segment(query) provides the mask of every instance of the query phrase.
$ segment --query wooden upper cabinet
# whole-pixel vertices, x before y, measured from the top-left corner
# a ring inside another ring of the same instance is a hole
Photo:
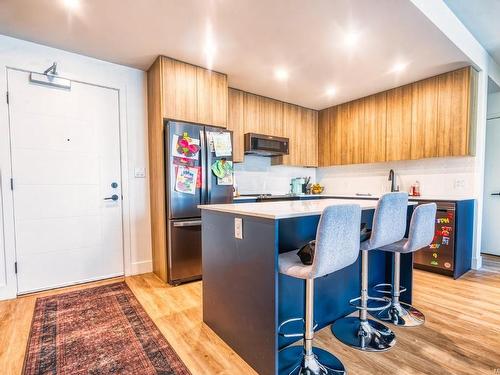
[[[343,142],[341,160],[342,164],[357,164],[363,162],[363,154],[362,149],[363,141],[362,134],[364,126],[364,100],[360,99],[341,105],[341,113],[339,114],[342,122],[341,128],[342,140]]]
[[[336,107],[332,107],[319,111],[318,118],[318,165],[321,167],[328,166],[332,165],[330,158],[330,115],[331,111],[336,110]]]
[[[289,138],[289,155],[283,156],[282,163],[288,165],[314,167],[318,166],[318,147],[317,143],[318,135],[318,115],[316,111],[288,103],[283,103],[283,136]]]
[[[260,107],[260,96],[246,92],[244,92],[243,102],[244,112],[244,134],[249,133],[260,133],[260,114],[261,116]]]
[[[314,167],[318,167],[318,146],[317,142],[318,136],[318,112],[314,110],[300,107],[300,120],[298,128],[298,142],[300,146],[300,154],[301,156],[299,166]]]
[[[412,84],[412,124],[411,147],[411,159],[417,159],[435,157],[437,156],[438,104],[438,77],[433,77]]]
[[[283,156],[282,163],[286,165],[299,165],[301,156],[300,155],[299,130],[301,115],[299,106],[290,104],[288,103],[284,103],[283,108],[283,136],[289,138],[289,155]]]
[[[387,91],[386,139],[386,161],[410,160],[411,156],[412,115],[412,85],[407,85]]]
[[[477,78],[477,73],[471,66],[364,98],[325,109],[320,111],[318,129],[318,157],[320,166],[378,162],[452,156],[474,155]]]
[[[161,57],[162,74],[163,118],[194,122],[198,121],[197,110],[197,80],[196,67],[179,61]]]
[[[259,133],[267,135],[276,136],[283,136],[283,102],[269,98],[265,97],[259,96],[259,108],[260,112],[259,119]]]
[[[197,92],[197,113],[198,115],[197,122],[204,124],[226,127],[228,118],[228,92],[227,75],[197,67],[196,70]]]
[[[160,57],[161,64],[163,113],[164,118],[197,123],[222,127],[227,127],[228,107],[228,91],[227,76],[223,74],[165,57]]]
[[[471,76],[472,68],[468,67],[438,77],[438,103],[437,126],[437,156],[460,156],[472,154],[470,134],[470,116],[471,100],[475,96],[470,94],[472,83]]]
[[[244,158],[244,92],[230,88],[229,87],[228,96],[228,107],[229,111],[227,128],[233,131],[233,162],[243,162]]]
[[[387,98],[386,91],[378,94],[370,96],[364,99],[364,124],[362,128],[363,146],[362,145],[363,155],[363,162],[365,163],[382,162],[386,160],[386,132]]]

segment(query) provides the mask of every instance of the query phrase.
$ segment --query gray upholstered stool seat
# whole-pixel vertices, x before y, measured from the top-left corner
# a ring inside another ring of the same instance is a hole
[[[314,258],[312,265],[303,265],[295,251],[279,254],[279,272],[289,276],[305,280],[305,308],[304,325],[303,346],[289,346],[279,352],[279,373],[290,375],[319,375],[334,374],[338,375],[346,373],[342,363],[337,358],[327,351],[313,347],[312,342],[314,335],[313,319],[314,289],[314,280],[344,268],[354,263],[359,255],[359,230],[361,218],[361,209],[359,205],[335,205],[326,208],[322,214],[318,225]]]
[[[278,265],[279,273],[285,274],[296,278],[305,279],[311,274],[313,267],[312,265],[304,265],[301,261],[299,257],[297,256],[296,251],[290,251],[279,255],[279,261]]]
[[[423,314],[412,306],[399,301],[400,295],[405,289],[402,290],[400,284],[400,259],[401,253],[411,253],[429,245],[433,241],[437,206],[435,203],[428,203],[417,207],[413,212],[409,229],[408,238],[386,246],[381,247],[380,250],[394,253],[393,274],[393,284],[379,284],[374,287],[374,290],[381,293],[391,294],[391,302],[390,306],[383,310],[371,314],[375,317],[383,321],[389,322],[399,326],[405,326],[409,327],[424,324],[425,318]],[[389,286],[389,289],[382,289]]]
[[[345,317],[335,321],[331,328],[333,333],[340,341],[349,346],[364,351],[385,351],[395,345],[396,339],[395,334],[386,326],[376,321],[368,319],[368,311],[381,310],[389,307],[390,302],[382,298],[369,297],[368,292],[368,251],[400,241],[404,236],[406,230],[408,203],[408,193],[397,192],[384,194],[379,200],[374,214],[371,237],[360,244],[361,256],[361,296],[353,299],[349,302],[359,310],[359,315]],[[368,306],[369,301],[383,303],[383,305],[376,307]]]

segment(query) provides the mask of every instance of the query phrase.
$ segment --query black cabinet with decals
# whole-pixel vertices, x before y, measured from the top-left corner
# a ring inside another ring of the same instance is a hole
[[[437,205],[437,210],[435,228],[435,235],[431,245],[414,253],[414,267],[420,269],[458,278],[471,269],[473,242],[474,208],[474,200],[462,200],[458,201],[434,201]],[[429,201],[419,200],[419,204],[429,203]]]

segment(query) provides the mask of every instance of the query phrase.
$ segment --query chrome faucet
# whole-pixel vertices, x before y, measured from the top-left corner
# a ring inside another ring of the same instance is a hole
[[[397,188],[395,174],[393,169],[391,169],[389,173],[389,175],[388,180],[391,181],[391,192],[394,192],[399,191],[398,186]]]

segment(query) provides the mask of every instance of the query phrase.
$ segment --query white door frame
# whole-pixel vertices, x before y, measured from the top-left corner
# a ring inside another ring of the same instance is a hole
[[[14,265],[17,259],[15,243],[14,208],[14,203],[13,192],[10,188],[10,180],[12,177],[12,159],[10,125],[10,120],[8,117],[8,105],[5,101],[7,112],[7,123],[8,131],[6,132],[8,145],[9,161],[9,169],[4,168],[2,172],[0,184],[0,201],[3,197],[7,197],[3,203],[4,240],[5,252],[6,276],[5,280],[0,280],[0,286],[7,286],[6,293],[0,293],[0,300],[6,298],[14,298],[17,294],[17,276],[14,271]],[[118,95],[120,158],[120,173],[123,199],[122,202],[122,223],[123,243],[124,275],[131,275],[131,253],[130,230],[130,210],[128,177],[128,160],[126,116],[125,106],[123,102],[127,94],[122,95],[122,89],[80,80],[65,76],[59,76],[73,82],[95,86],[109,89],[116,90]],[[8,87],[7,76],[8,70],[15,70],[28,73],[32,72],[44,74],[44,73],[11,66],[5,66],[5,79],[7,91]],[[13,266],[11,270],[8,269],[9,265]],[[2,249],[0,243],[0,252]],[[8,191],[5,186],[9,187]]]

